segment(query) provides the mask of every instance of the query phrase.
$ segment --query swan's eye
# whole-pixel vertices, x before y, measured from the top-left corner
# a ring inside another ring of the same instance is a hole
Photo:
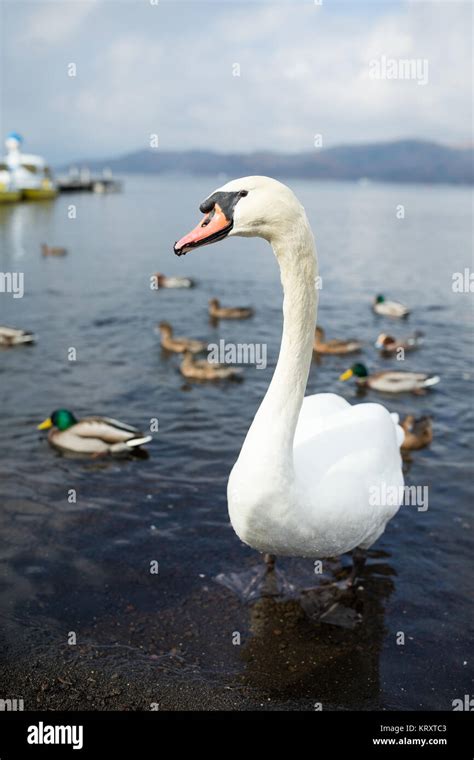
[[[248,195],[248,191],[244,190],[242,190],[239,192],[239,196],[242,197],[244,197]]]

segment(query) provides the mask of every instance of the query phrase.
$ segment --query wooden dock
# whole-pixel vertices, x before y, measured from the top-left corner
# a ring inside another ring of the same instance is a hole
[[[92,175],[88,169],[83,169],[79,170],[71,169],[67,175],[57,177],[56,182],[59,191],[72,193],[77,192],[91,192],[100,194],[120,191],[122,187],[122,183],[114,178],[111,171],[106,170],[100,175]]]

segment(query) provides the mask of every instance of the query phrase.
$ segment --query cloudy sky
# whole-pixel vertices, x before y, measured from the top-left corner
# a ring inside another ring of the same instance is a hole
[[[111,156],[149,146],[150,135],[158,134],[160,149],[277,150],[290,152],[313,149],[315,134],[322,135],[323,146],[409,137],[427,138],[450,144],[467,144],[471,139],[471,3],[453,0],[438,2],[375,0],[368,2],[332,0],[297,0],[256,2],[160,0],[1,0],[1,132],[21,131],[30,151],[43,153],[54,163],[77,158]],[[427,61],[428,82],[424,85],[413,79],[374,79],[370,74],[371,62],[386,59]],[[76,65],[76,77],[68,76],[68,65]]]

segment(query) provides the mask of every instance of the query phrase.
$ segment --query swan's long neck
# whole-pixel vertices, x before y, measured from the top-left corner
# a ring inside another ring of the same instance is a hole
[[[258,456],[262,465],[274,471],[283,470],[289,475],[293,465],[293,443],[295,430],[306,388],[312,356],[314,332],[317,307],[317,291],[316,287],[317,265],[314,238],[303,211],[298,224],[287,236],[276,236],[270,241],[279,264],[284,295],[283,308],[283,332],[278,362],[270,385],[248,433],[241,455]]]

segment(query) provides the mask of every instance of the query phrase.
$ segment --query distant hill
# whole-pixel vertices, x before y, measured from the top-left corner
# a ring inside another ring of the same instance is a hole
[[[76,162],[89,167],[93,171],[99,171],[108,166],[117,174],[126,173],[160,173],[175,172],[197,175],[210,175],[223,174],[230,177],[258,174],[271,175],[282,179],[290,178],[357,180],[362,178],[390,182],[412,182],[473,184],[473,148],[454,148],[419,140],[401,140],[392,142],[341,146],[296,154],[287,154],[268,152],[238,153],[223,153],[195,150],[183,151],[141,150],[113,158]]]

